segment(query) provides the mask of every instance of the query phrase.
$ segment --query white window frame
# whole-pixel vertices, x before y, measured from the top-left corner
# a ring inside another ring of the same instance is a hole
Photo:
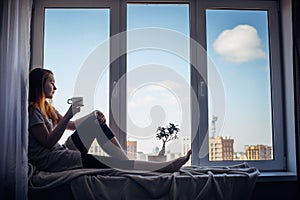
[[[33,15],[34,19],[33,21],[32,44],[31,67],[43,66],[43,62],[44,26],[45,8],[68,8],[72,9],[77,8],[106,8],[110,9],[110,37],[120,32],[120,1],[100,0],[79,0],[75,1],[61,0],[44,0],[42,1],[35,1]],[[119,126],[114,121],[120,121],[121,115],[114,114],[114,118],[110,117],[110,127],[113,129],[116,136],[121,142],[121,145],[126,148],[126,142],[124,139],[124,135],[121,130]],[[123,74],[119,67],[121,58],[111,63],[110,68],[110,87],[122,76],[119,74]],[[120,105],[121,98],[115,98],[120,102],[115,102],[114,106],[115,105]],[[112,44],[117,48],[121,48],[121,44]],[[110,49],[110,55],[117,52]],[[111,107],[111,102],[109,102],[109,107]],[[112,95],[110,90],[110,97]],[[122,109],[122,108],[121,105],[119,109]],[[121,110],[120,113],[125,111]],[[120,45],[119,47],[116,45]]]
[[[197,13],[201,13],[201,17],[197,18],[200,25],[198,30],[203,30],[204,34],[198,34],[200,43],[206,48],[206,9],[243,10],[264,10],[268,11],[269,39],[270,60],[271,82],[271,94],[273,134],[273,160],[247,160],[245,161],[251,165],[256,167],[262,171],[277,171],[286,170],[285,148],[284,137],[284,117],[282,78],[282,64],[280,51],[279,22],[278,14],[279,6],[278,1],[229,1],[207,0],[198,1]],[[208,155],[203,158],[194,160],[196,165],[211,165],[215,166],[222,165],[232,165],[243,161],[209,161]],[[208,117],[203,116],[200,126],[204,126],[199,131],[199,145],[203,142],[208,144],[208,137],[204,137],[208,128]],[[207,116],[208,100],[207,91],[205,97],[198,95],[200,108],[205,114]],[[201,66],[206,66],[205,61],[198,60]],[[204,75],[206,74],[206,70],[204,69]],[[207,80],[206,76],[204,79]]]
[[[294,120],[291,106],[286,110],[286,106],[287,95],[293,95],[293,91],[287,89],[292,83],[291,78],[288,83],[282,76],[287,74],[282,72],[286,70],[286,66],[289,62],[281,59],[282,55],[281,48],[280,32],[281,33],[278,13],[280,1],[257,1],[241,0],[237,1],[203,0],[134,0],[125,0],[121,1],[109,0],[78,0],[74,1],[62,0],[46,0],[42,1],[35,1],[34,12],[32,38],[32,46],[31,67],[43,66],[43,40],[44,8],[110,8],[110,35],[112,36],[126,30],[126,8],[127,3],[190,3],[190,37],[198,42],[205,47],[206,43],[205,9],[209,8],[214,9],[220,8],[239,9],[260,9],[269,10],[269,21],[270,59],[272,71],[272,100],[274,141],[273,146],[275,154],[274,155],[275,160],[269,161],[247,161],[250,165],[258,168],[263,171],[277,171],[294,170],[293,156],[296,152],[291,139],[295,133],[291,123],[286,120]],[[192,87],[198,95],[198,102],[191,102],[192,106],[199,105],[201,112],[201,124],[198,132],[198,139],[193,142],[193,151],[198,152],[200,144],[204,141],[204,133],[208,127],[207,95],[203,96],[198,93],[198,88],[203,80],[202,77],[196,77],[191,67],[191,81]],[[126,149],[126,134],[121,130],[126,130],[126,84],[121,84],[125,88],[120,88],[118,93],[120,115],[115,117],[123,124],[119,125],[115,123],[114,119],[110,118],[110,126],[114,131],[122,146]],[[126,72],[126,54],[113,62],[110,67],[110,89]],[[208,161],[208,157],[203,159],[198,159],[197,152],[192,155],[192,164],[197,165],[228,165],[235,164],[239,161]],[[197,58],[196,50],[191,48],[191,59],[196,59],[198,64],[204,61]],[[126,41],[121,41],[118,48],[122,49],[126,48]],[[285,132],[288,128],[288,143],[285,143],[286,137]],[[289,165],[287,166],[286,156],[288,152],[288,161]],[[289,0],[282,0],[288,4]],[[205,68],[199,70],[206,72]],[[284,151],[287,148],[289,152]],[[290,126],[286,129],[287,124]]]

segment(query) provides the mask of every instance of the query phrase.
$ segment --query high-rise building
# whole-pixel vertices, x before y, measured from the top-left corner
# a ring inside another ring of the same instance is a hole
[[[106,152],[102,149],[100,145],[98,144],[97,139],[94,139],[94,140],[91,145],[88,152],[89,154],[103,156],[108,156]]]
[[[247,160],[272,160],[273,158],[272,147],[267,145],[263,145],[259,144],[260,145],[246,145],[245,147],[247,158]]]
[[[137,159],[137,141],[127,141],[127,155],[130,160],[134,160]]]
[[[233,160],[234,151],[233,146],[234,140],[229,137],[226,137],[219,136],[215,137],[210,137],[209,140],[209,160]]]
[[[181,151],[183,155],[187,155],[186,154],[191,148],[191,137],[189,136],[183,136],[182,138],[181,136],[182,151]],[[190,166],[191,164],[191,159],[189,159],[189,161],[184,165],[186,166]]]
[[[108,156],[108,154],[103,150],[99,144],[95,138],[91,145],[88,152],[89,154],[103,156]],[[137,159],[137,141],[127,141],[127,155],[129,159]]]

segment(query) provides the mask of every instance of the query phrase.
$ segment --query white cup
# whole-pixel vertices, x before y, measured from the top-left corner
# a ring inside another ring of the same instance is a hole
[[[79,107],[84,106],[83,101],[83,97],[73,97],[67,100],[68,105],[69,104],[72,104],[74,102],[78,102],[78,106],[81,106]]]

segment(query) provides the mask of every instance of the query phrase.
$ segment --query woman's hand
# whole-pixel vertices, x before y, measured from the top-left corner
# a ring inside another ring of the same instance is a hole
[[[82,102],[79,100],[80,101],[76,101],[72,102],[72,103],[67,112],[65,115],[65,118],[66,116],[69,120],[70,119],[74,116],[79,112],[80,112],[80,107],[82,106]]]
[[[106,123],[106,119],[103,113],[99,111],[96,111],[97,117],[98,120],[100,124],[105,124]]]

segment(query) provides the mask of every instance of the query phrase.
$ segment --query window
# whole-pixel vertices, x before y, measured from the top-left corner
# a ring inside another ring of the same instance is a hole
[[[261,143],[263,146],[272,148],[272,119],[271,96],[270,64],[269,59],[268,15],[267,11],[257,10],[252,10],[206,9],[207,43],[207,53],[213,62],[208,62],[208,88],[214,88],[215,77],[218,75],[212,73],[218,72],[223,85],[225,97],[224,99],[220,98],[216,100],[209,96],[208,104],[209,112],[209,128],[210,132],[209,141],[213,140],[221,136],[223,145],[227,146],[230,143],[234,150],[235,157],[230,160],[243,160],[238,155],[246,152],[245,145],[251,145],[256,146]],[[224,109],[212,106],[214,101],[224,107]],[[216,71],[209,70],[215,67]],[[225,102],[216,102],[221,99]],[[223,150],[227,152],[226,146]],[[251,157],[246,159],[253,160]],[[209,160],[213,161],[214,157]]]
[[[45,8],[44,28],[44,55],[43,66],[51,70],[55,73],[55,77],[58,90],[53,100],[53,104],[58,111],[65,113],[69,106],[65,101],[70,97],[79,95],[84,97],[85,105],[79,114],[75,116],[77,118],[96,109],[103,111],[107,115],[109,110],[108,107],[108,103],[109,69],[106,69],[92,86],[90,82],[82,82],[78,88],[78,77],[87,75],[82,71],[86,68],[92,68],[84,63],[89,59],[87,56],[103,42],[108,41],[109,35],[109,9],[89,9],[67,8]],[[64,134],[59,143],[63,143],[72,132],[67,130],[68,134]],[[85,92],[93,89],[96,89],[94,97],[87,92]],[[108,48],[106,52],[110,52]],[[86,90],[88,87],[90,90]]]
[[[208,126],[207,130],[200,130],[199,136],[201,141],[211,143],[218,141],[220,145],[218,150],[209,148],[208,151],[218,151],[222,153],[215,155],[219,157],[205,155],[205,150],[200,157],[200,164],[215,165],[233,164],[235,160],[238,161],[245,160],[253,165],[257,166],[262,170],[279,170],[284,168],[283,120],[282,93],[281,86],[282,82],[279,52],[279,46],[273,41],[278,41],[278,27],[277,4],[273,2],[231,3],[218,3],[211,1],[205,1],[200,7],[198,11],[205,15],[205,22],[200,19],[198,23],[205,24],[206,36],[199,36],[204,43],[207,50],[206,73],[202,73],[207,84],[207,95],[204,94],[204,105],[201,110],[207,110],[207,121],[200,124]],[[226,150],[225,144],[230,146],[230,151]]]
[[[143,158],[149,156],[158,154],[157,150],[161,150],[163,143],[156,138],[156,131],[159,126],[166,126],[173,123],[180,128],[177,139],[166,143],[166,152],[167,160],[176,158],[185,154],[192,147],[189,142],[189,147],[185,147],[186,143],[183,140],[191,137],[190,122],[190,95],[189,91],[190,87],[184,87],[190,85],[189,39],[179,47],[186,53],[187,57],[183,58],[175,52],[174,47],[157,42],[158,40],[163,41],[168,40],[168,44],[179,42],[177,34],[182,34],[182,37],[189,38],[190,33],[189,20],[189,4],[129,4],[127,6],[127,72],[126,76],[127,80],[127,141],[137,141],[137,150]],[[145,37],[130,37],[136,32],[141,32]],[[145,44],[133,50],[131,47],[137,42]]]
[[[129,1],[99,1],[95,0],[74,2],[49,0],[36,3],[36,11],[34,19],[34,31],[32,65],[37,66],[53,67],[60,90],[65,92],[53,102],[62,113],[67,107],[60,107],[74,92],[74,81],[85,62],[100,46],[108,59],[102,63],[105,69],[98,72],[96,82],[86,78],[87,82],[91,84],[93,97],[91,101],[96,109],[104,111],[122,146],[130,152],[130,156],[135,159],[148,159],[144,154],[160,151],[162,143],[155,138],[156,128],[171,123],[180,124],[179,140],[175,140],[166,145],[169,159],[179,156],[191,147],[193,150],[192,165],[226,165],[246,161],[262,170],[285,170],[284,131],[285,122],[284,115],[284,98],[279,36],[277,1],[191,1],[187,0],[149,1],[141,0]],[[242,44],[250,44],[248,49],[240,49],[235,46],[229,49],[230,45],[237,45],[236,39],[242,36],[252,41]],[[140,35],[159,29],[159,34],[149,35],[145,40],[138,40]],[[185,87],[183,91],[172,89],[178,84]],[[181,52],[171,49],[175,47],[180,46]],[[178,36],[177,40],[172,39],[173,34]],[[73,77],[68,81],[62,77]],[[97,71],[97,65],[95,69],[86,71]],[[186,124],[182,125],[183,117]]]

